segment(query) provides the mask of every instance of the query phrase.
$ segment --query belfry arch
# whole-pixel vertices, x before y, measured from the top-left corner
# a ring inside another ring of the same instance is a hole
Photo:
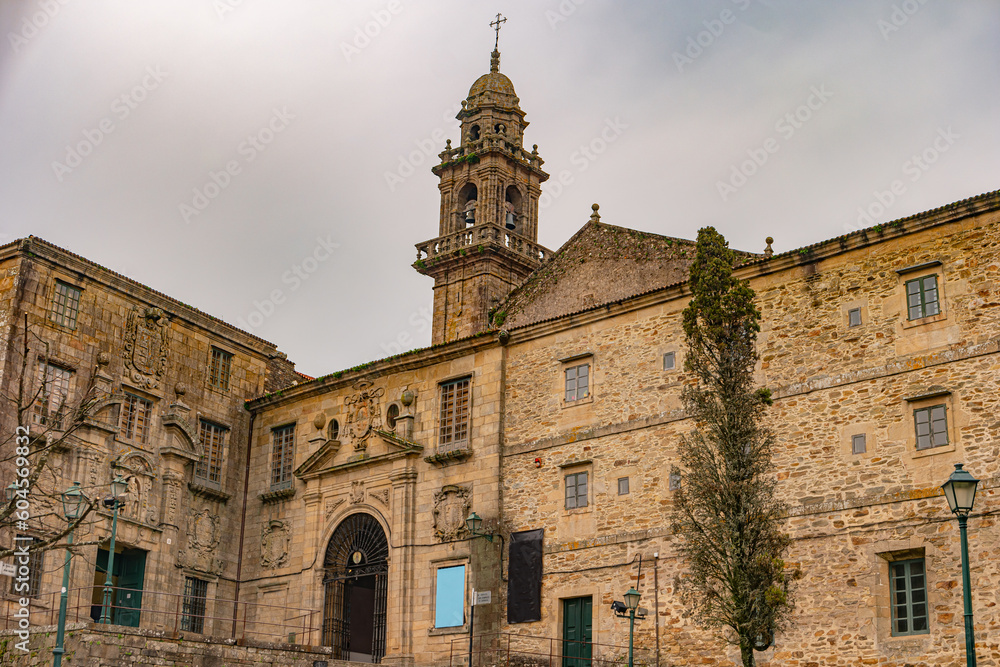
[[[335,530],[328,544],[324,560],[324,589],[323,644],[332,647],[334,659],[379,663],[386,653],[386,620],[389,547],[385,533],[378,521],[369,514],[355,513],[345,518]]]

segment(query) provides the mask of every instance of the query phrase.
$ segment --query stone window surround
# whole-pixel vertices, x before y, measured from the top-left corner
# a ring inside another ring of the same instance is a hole
[[[115,439],[121,442],[129,444],[143,450],[149,450],[154,440],[155,413],[159,397],[123,383],[121,389],[124,394],[130,395],[149,403],[149,407],[146,417],[146,439],[134,438],[126,438],[122,429],[122,421],[126,408],[124,399],[119,407],[119,413],[116,426]]]
[[[432,620],[428,628],[428,636],[469,634],[469,622],[470,614],[468,593],[469,589],[471,572],[471,560],[469,555],[460,553],[441,559],[434,559],[429,562],[432,573],[431,582],[431,589],[434,593],[431,597],[430,616]],[[456,566],[465,566],[465,591],[463,595],[464,601],[464,624],[459,626],[436,628],[433,621],[436,616],[436,608],[437,570]]]
[[[212,391],[217,393],[226,394],[230,392],[233,388],[233,372],[237,356],[234,350],[225,344],[221,344],[215,340],[209,343],[208,358],[208,362],[206,366],[205,381],[206,386]],[[229,356],[228,373],[225,384],[225,388],[216,385],[212,380],[212,370],[213,352],[217,350]]]
[[[908,329],[941,321],[947,319],[948,311],[945,290],[945,275],[943,263],[939,260],[933,260],[896,270],[898,278],[897,283],[897,294],[900,310],[900,321],[903,329]],[[939,313],[921,318],[910,320],[908,314],[908,304],[906,290],[906,283],[911,280],[932,275],[936,277],[938,297]]]
[[[269,429],[269,454],[267,460],[267,489],[270,491],[280,490],[286,488],[294,488],[294,478],[293,474],[289,473],[288,479],[282,479],[276,482],[274,479],[275,459],[276,448],[278,444],[277,439],[278,432],[287,429],[291,428],[291,437],[288,445],[291,451],[291,467],[294,471],[294,466],[296,451],[296,441],[298,434],[297,422],[293,421],[279,424]]]
[[[562,517],[577,514],[593,513],[595,504],[595,478],[592,458],[582,460],[570,461],[557,466],[560,477],[559,485],[560,495],[559,505]],[[570,474],[587,473],[587,505],[583,507],[567,508],[565,500],[566,478]]]
[[[890,563],[920,558],[924,559],[928,609],[933,611],[940,602],[937,592],[935,575],[933,564],[937,555],[933,545],[920,542],[918,537],[908,540],[889,540],[872,543],[873,586],[872,591],[875,602],[875,627],[878,641],[894,645],[905,644],[921,647],[935,635],[934,613],[929,614],[927,633],[904,635],[892,635],[892,624],[890,570]]]
[[[48,368],[53,368],[68,373],[66,380],[66,394],[61,405],[63,410],[61,417],[65,417],[72,402],[77,374],[77,368],[73,365],[64,362],[52,356],[39,355],[34,373],[34,380],[39,386],[43,383],[48,385],[51,380]],[[41,416],[41,411],[51,406],[44,404],[49,403],[49,393],[43,389],[38,396],[37,402],[31,411],[31,419],[33,424],[41,424],[35,419]],[[61,431],[61,423],[45,425],[49,428]]]
[[[570,408],[593,403],[596,389],[596,367],[593,353],[588,351],[562,358],[557,360],[560,366],[557,376],[557,386],[556,393],[559,397],[561,408]],[[585,364],[589,365],[588,374],[588,397],[570,401],[565,400],[566,388],[566,371],[570,368]]]
[[[471,449],[473,434],[473,419],[475,383],[476,371],[455,374],[441,378],[437,382],[432,414],[434,421],[434,438],[436,445],[436,450],[440,450],[442,446],[449,447],[457,443],[461,445],[460,449],[464,450]],[[467,378],[469,382],[468,393],[468,405],[466,435],[464,440],[452,440],[446,443],[442,443],[441,428],[442,388],[447,385]]]
[[[60,272],[53,272],[51,276],[52,282],[52,286],[48,293],[49,297],[46,309],[48,312],[45,321],[50,325],[67,332],[76,330],[83,304],[83,296],[85,291],[79,282]],[[78,291],[77,306],[72,326],[65,324],[55,319],[55,311],[58,286],[61,283]]]
[[[954,393],[945,389],[937,389],[904,399],[903,418],[905,422],[908,436],[906,440],[908,452],[911,458],[918,458],[952,452],[956,451],[957,440],[956,425],[958,418]],[[916,431],[914,420],[914,411],[942,404],[946,406],[948,444],[941,446],[917,450]]]
[[[877,452],[879,439],[877,436],[875,423],[865,421],[852,423],[845,425],[841,431],[841,453],[845,460],[872,458]],[[853,453],[852,440],[853,436],[862,434],[866,436],[865,444],[866,448],[865,452],[857,454]]]
[[[233,432],[232,425],[213,417],[204,415],[199,411],[196,415],[196,420],[199,436],[201,435],[202,422],[206,422],[211,425],[224,430],[222,451],[220,453],[220,479],[218,483],[210,481],[206,478],[193,473],[193,478],[197,483],[220,489],[224,488],[226,484],[226,472],[228,468],[225,464],[231,445],[231,437]],[[198,466],[194,465],[194,471],[198,471]],[[204,455],[204,443],[201,443]],[[206,456],[205,462],[207,467],[208,461]]]
[[[658,367],[661,373],[666,375],[678,373],[683,370],[683,362],[682,351],[674,346],[670,346],[659,349],[658,354]],[[664,368],[664,359],[665,355],[673,352],[674,358],[674,365],[670,368]]]
[[[841,327],[851,333],[859,333],[864,330],[871,321],[869,311],[869,307],[867,297],[848,301],[841,302]],[[855,310],[860,311],[861,321],[860,325],[851,326],[850,321],[850,311]]]

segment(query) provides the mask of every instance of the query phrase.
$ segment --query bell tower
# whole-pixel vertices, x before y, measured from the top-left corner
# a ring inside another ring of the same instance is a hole
[[[476,79],[457,117],[461,124],[460,146],[453,148],[450,139],[432,171],[438,178],[441,197],[438,237],[417,245],[416,271],[435,278],[432,342],[438,344],[470,336],[490,328],[489,311],[544,261],[550,252],[537,243],[538,205],[542,183],[550,177],[541,168],[544,161],[539,157],[536,144],[529,153],[523,147],[523,133],[528,124],[510,79],[499,71],[500,52],[495,49],[491,56],[490,72]]]

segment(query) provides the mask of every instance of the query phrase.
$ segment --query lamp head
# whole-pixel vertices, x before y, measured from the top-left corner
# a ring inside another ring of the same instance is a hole
[[[625,604],[620,601],[616,600],[611,603],[611,608],[614,613],[622,617],[627,612],[627,608]]]
[[[19,487],[15,482],[11,482],[5,489],[5,497],[9,504],[15,497]]]
[[[64,514],[68,522],[72,522],[79,518],[82,512],[84,504],[87,500],[81,489],[79,482],[74,482],[72,486],[61,494],[63,506]]]
[[[482,524],[482,518],[477,513],[473,511],[466,520],[466,525],[470,533],[474,535],[478,535]]]
[[[975,479],[968,471],[964,470],[964,464],[955,464],[955,470],[951,475],[946,483],[941,486],[952,512],[961,516],[967,516],[973,509],[977,487],[979,480]]]
[[[625,603],[629,610],[634,610],[637,608],[641,595],[633,586],[624,594]]]
[[[116,474],[114,479],[111,483],[111,492],[114,500],[116,500],[127,491],[128,480],[117,474]]]

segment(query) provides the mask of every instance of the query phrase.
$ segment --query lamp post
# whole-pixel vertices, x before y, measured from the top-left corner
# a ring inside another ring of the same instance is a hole
[[[73,542],[73,533],[72,528],[67,537],[67,543],[60,600],[59,615],[56,641],[56,645],[53,651],[54,658],[52,667],[60,667],[64,651],[64,638],[66,619],[69,579],[72,553],[70,548]],[[70,526],[80,517],[86,498],[83,493],[79,482],[74,482],[72,486],[61,495],[64,515]]]
[[[965,631],[966,661],[968,667],[976,667],[975,641],[971,598],[967,535],[967,519],[973,508],[977,486],[979,481],[963,468],[963,464],[955,464],[955,470],[942,488],[951,510],[958,518],[960,530]]]
[[[483,520],[477,513],[473,511],[466,520],[466,526],[470,533],[475,537],[483,537],[492,543],[494,535],[493,533],[480,532],[480,528]]]
[[[634,628],[635,616],[640,598],[640,594],[633,586],[624,594],[625,604],[629,611],[629,618],[630,622],[629,629],[629,648],[628,667],[633,667],[633,650]]]
[[[112,508],[113,518],[105,582],[103,593],[102,609],[99,624],[111,624],[111,616],[113,589],[112,575],[113,571],[118,510],[125,502],[118,499],[127,490],[127,480],[116,474],[115,478],[111,483],[111,498],[105,500],[105,505]]]

